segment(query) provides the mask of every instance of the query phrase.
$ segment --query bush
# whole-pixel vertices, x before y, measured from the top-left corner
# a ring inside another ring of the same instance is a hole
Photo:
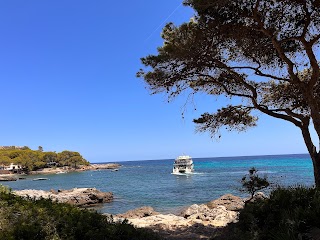
[[[23,239],[24,240],[52,239],[59,240],[66,239],[71,240],[84,239],[82,240],[91,239],[98,240],[102,239],[115,240],[135,240],[146,239],[153,240],[160,239],[157,235],[144,229],[137,229],[126,222],[119,223],[115,223],[112,218],[100,214],[94,211],[77,208],[68,204],[56,203],[48,199],[34,200],[31,199],[27,200],[4,191],[0,191],[0,239],[15,240]]]
[[[243,191],[244,191],[248,192],[251,196],[249,200],[247,200],[247,202],[251,201],[253,198],[256,192],[258,192],[258,191],[269,187],[270,183],[268,181],[266,176],[263,177],[263,178],[258,175],[258,170],[254,169],[256,168],[252,168],[249,170],[249,174],[245,175],[242,179],[241,182],[244,189]]]
[[[243,210],[240,211],[239,222],[232,227],[232,232],[227,239],[237,239],[278,240],[292,240],[311,239],[310,230],[316,228],[320,228],[320,193],[318,189],[300,186],[284,188],[279,187],[271,192],[270,198],[264,199],[257,199],[256,201],[247,203]]]

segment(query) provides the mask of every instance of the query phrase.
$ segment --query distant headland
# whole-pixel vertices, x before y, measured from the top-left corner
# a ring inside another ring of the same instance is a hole
[[[43,151],[43,149],[40,145],[37,150],[33,150],[26,146],[0,146],[0,174],[35,174],[39,173],[43,174],[58,173],[64,173],[72,171],[80,171],[102,169],[116,169],[120,167],[120,165],[111,163],[109,164],[90,164],[90,162],[83,158],[79,152],[65,150],[61,152],[49,151]]]

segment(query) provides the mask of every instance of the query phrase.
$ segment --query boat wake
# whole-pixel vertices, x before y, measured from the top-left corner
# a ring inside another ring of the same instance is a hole
[[[172,175],[185,176],[193,175],[196,173],[171,173]]]
[[[194,172],[190,173],[171,173],[172,175],[183,176],[198,175],[205,175],[206,173],[197,172]]]

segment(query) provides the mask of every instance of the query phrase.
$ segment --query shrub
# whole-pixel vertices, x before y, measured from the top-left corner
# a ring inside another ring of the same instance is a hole
[[[246,239],[269,240],[291,240],[312,239],[310,236],[311,229],[320,228],[320,193],[318,189],[299,186],[285,188],[279,187],[272,191],[269,198],[263,199],[257,199],[256,201],[247,203],[243,210],[240,211],[239,222],[233,226],[232,232],[227,239]]]
[[[12,239],[17,240],[21,239],[28,240],[49,239],[62,240],[66,239],[71,240],[84,239],[82,240],[91,239],[98,240],[102,239],[115,240],[135,240],[146,239],[153,240],[160,239],[157,235],[144,229],[137,229],[126,222],[119,223],[115,223],[112,218],[100,214],[94,211],[78,208],[67,204],[57,203],[47,199],[35,200],[30,199],[26,200],[4,191],[0,191],[0,239]]]
[[[242,179],[241,181],[242,185],[245,190],[243,191],[247,191],[251,196],[251,197],[248,201],[252,200],[256,192],[258,191],[266,188],[269,187],[270,183],[268,181],[266,176],[263,177],[263,178],[258,175],[258,169],[257,171],[254,167],[249,170],[249,174],[245,175]]]

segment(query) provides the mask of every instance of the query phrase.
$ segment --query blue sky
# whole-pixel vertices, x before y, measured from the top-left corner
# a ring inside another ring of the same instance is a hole
[[[208,134],[195,134],[195,126],[191,121],[205,111],[211,111],[222,104],[204,95],[197,95],[194,101],[197,111],[191,103],[184,109],[186,96],[182,96],[168,104],[165,97],[160,95],[152,96],[141,79],[135,78],[135,73],[141,68],[140,57],[156,52],[156,48],[162,44],[160,33],[165,21],[171,21],[179,24],[190,19],[193,14],[191,9],[181,6],[181,0],[150,1],[145,0],[127,1],[112,1],[98,0],[94,1],[74,0],[61,1],[46,0],[15,0],[0,2],[0,68],[1,90],[0,145],[28,146],[35,150],[40,145],[47,151],[73,150],[80,152],[89,162],[106,162],[153,159],[171,159],[183,153],[196,157],[208,157],[300,153],[305,153],[306,149],[299,130],[289,124],[268,117],[260,116],[259,126],[244,133],[224,133],[219,141],[212,140]],[[185,118],[180,117],[185,110]]]

